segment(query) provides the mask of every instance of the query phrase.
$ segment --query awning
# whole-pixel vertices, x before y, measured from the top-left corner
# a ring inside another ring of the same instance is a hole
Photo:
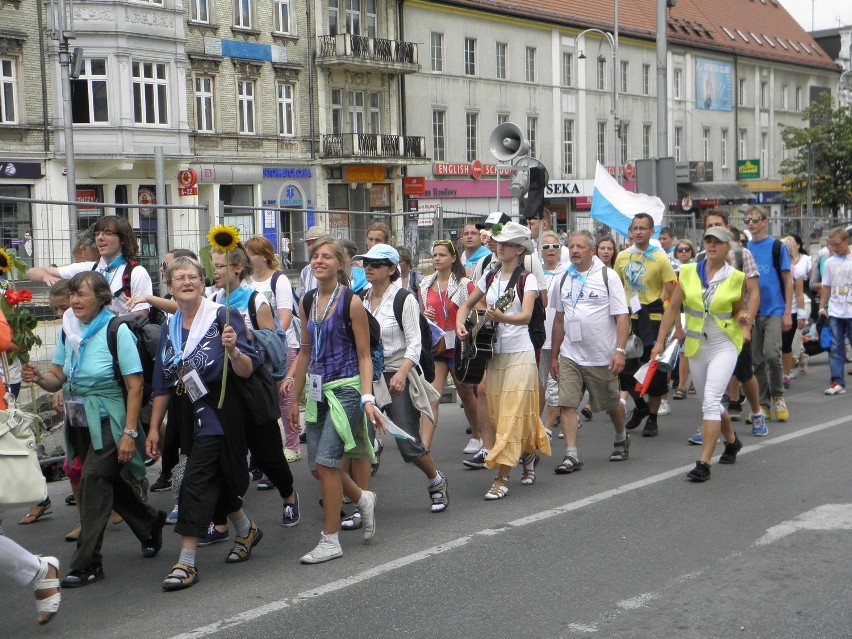
[[[704,182],[706,183],[679,184],[678,188],[681,197],[688,196],[694,201],[711,200],[716,200],[720,202],[737,203],[745,203],[755,199],[755,195],[747,189],[735,183]]]

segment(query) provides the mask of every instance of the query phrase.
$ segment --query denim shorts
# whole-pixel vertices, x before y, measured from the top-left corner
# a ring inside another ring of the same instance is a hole
[[[328,402],[324,401],[317,403],[317,423],[306,423],[306,435],[308,450],[308,465],[310,470],[315,470],[317,464],[327,467],[338,468],[344,455],[344,444],[331,421]],[[332,392],[341,404],[349,420],[350,428],[357,444],[362,412],[360,406],[361,395],[360,390],[352,387],[341,387]]]

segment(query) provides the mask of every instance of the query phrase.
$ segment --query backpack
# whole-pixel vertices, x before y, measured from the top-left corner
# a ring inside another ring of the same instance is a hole
[[[536,294],[532,314],[528,326],[528,330],[534,350],[540,350],[546,340],[545,317],[546,313],[540,295]],[[507,285],[507,289],[516,284],[517,289],[518,299],[523,300],[524,289],[527,273],[523,267],[519,265],[513,273]],[[486,290],[490,287],[498,269],[492,269],[486,276]]]
[[[287,357],[287,339],[286,332],[280,328],[272,330],[258,327],[255,302],[258,291],[253,291],[249,297],[248,310],[251,325],[248,329],[252,335],[252,344],[261,356],[265,366],[274,380],[283,379],[286,374],[288,366]]]
[[[418,313],[421,339],[421,347],[419,359],[419,366],[425,380],[430,383],[434,381],[435,377],[435,368],[434,359],[431,351],[432,341],[432,334],[427,319],[420,313]],[[394,315],[399,326],[403,330],[402,312],[406,297],[413,294],[405,289],[400,289],[394,297],[393,306]]]
[[[112,318],[108,325],[106,337],[107,345],[113,360],[114,376],[121,386],[126,396],[126,390],[120,368],[118,356],[118,328],[123,324],[127,326],[136,338],[136,346],[142,366],[143,384],[143,392],[142,405],[144,406],[150,401],[154,364],[159,348],[162,331],[161,327],[150,322],[147,316],[137,313],[132,313],[127,315],[119,316]]]
[[[383,345],[381,337],[381,328],[377,320],[367,311],[367,317],[369,330],[371,358],[373,365],[373,381],[378,381],[384,369],[384,362]],[[343,309],[342,313],[349,337],[354,347],[355,339],[350,314],[351,299],[355,293],[349,287],[345,287],[343,294]],[[312,305],[318,289],[313,289],[305,293],[303,301],[306,317],[310,316]]]
[[[291,327],[295,332],[297,338],[301,337],[301,319],[299,313],[299,299],[295,292],[295,289],[292,290],[293,299]],[[274,300],[276,297],[276,289],[278,280],[283,272],[276,270],[272,273],[270,285]],[[273,316],[276,326],[280,328],[280,322],[277,315],[277,309],[273,308]]]
[[[121,279],[122,287],[112,295],[114,297],[118,297],[123,294],[128,298],[132,297],[131,290],[131,274],[133,269],[138,266],[142,266],[136,260],[130,259],[125,262],[125,268]],[[98,268],[99,262],[95,262],[95,263],[91,270],[95,272]]]

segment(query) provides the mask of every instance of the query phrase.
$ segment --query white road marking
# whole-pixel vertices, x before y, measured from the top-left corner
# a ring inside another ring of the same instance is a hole
[[[649,602],[660,597],[660,593],[651,592],[645,593],[630,599],[620,601],[616,603],[616,607],[625,610],[633,610],[646,607]]]
[[[352,576],[332,582],[298,594],[291,598],[278,600],[175,636],[171,639],[199,639],[260,618],[272,613],[298,604],[303,601],[333,593],[351,586],[362,584],[367,579],[380,576],[436,555],[465,546],[477,536],[493,536],[512,529],[542,521],[595,504],[626,493],[679,476],[694,466],[689,464],[605,491],[580,500],[509,522],[505,527],[498,529],[489,528],[377,566]],[[852,417],[843,417],[818,425],[806,428],[743,447],[738,457],[840,425],[852,422]],[[656,597],[652,592],[626,601],[632,602],[643,597]],[[578,629],[586,626],[574,624]]]
[[[852,504],[825,504],[802,514],[794,519],[769,528],[764,536],[757,540],[755,545],[766,545],[771,543],[800,530],[852,530]]]

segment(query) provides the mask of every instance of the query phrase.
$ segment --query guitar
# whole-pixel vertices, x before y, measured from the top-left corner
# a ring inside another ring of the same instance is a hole
[[[474,310],[468,318],[466,324],[468,335],[461,343],[456,356],[456,376],[459,382],[467,384],[475,385],[480,383],[484,375],[487,363],[493,355],[493,342],[496,331],[495,323],[485,318],[485,311],[478,311]],[[503,313],[515,299],[515,291],[513,287],[504,292],[502,296],[490,307]]]

